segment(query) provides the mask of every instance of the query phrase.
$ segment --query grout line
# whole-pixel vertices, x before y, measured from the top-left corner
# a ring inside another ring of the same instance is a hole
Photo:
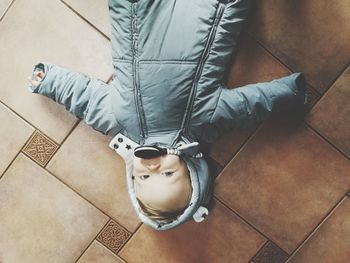
[[[309,112],[311,112],[311,111],[316,105],[320,103],[323,98],[324,97],[330,92],[332,88],[341,76],[342,75],[344,74],[348,67],[350,67],[350,63],[349,63],[344,67],[346,68],[342,69],[335,79],[336,80],[332,81],[330,86],[322,93],[320,93],[317,91],[320,95],[318,99],[312,107]]]
[[[113,217],[109,215],[101,209],[95,205],[81,194],[73,188],[58,177],[50,171],[43,167],[39,165],[34,161],[33,160],[22,153],[23,155],[31,161],[53,177],[53,178],[57,180],[63,184],[72,191],[87,202],[103,214],[107,217],[110,218],[126,229],[129,233],[130,232],[127,228],[116,219]]]
[[[121,247],[117,253],[118,258],[119,257],[126,262],[127,262],[126,259],[121,256],[120,253],[124,248],[128,242],[132,239],[137,232],[141,230],[140,229],[143,225],[142,221],[139,225],[127,240]]]
[[[250,263],[255,263],[254,259],[260,252],[261,251],[267,246],[269,242],[272,242],[268,239],[256,252],[248,261]]]
[[[81,121],[81,119],[78,119],[78,120],[68,132],[66,136],[65,136],[60,144],[57,143],[58,147],[54,153],[43,167],[46,171],[46,168],[50,162],[59,150],[64,143],[73,132],[77,126],[78,126]],[[46,136],[51,139],[53,139],[47,135],[44,133],[42,133]]]
[[[101,34],[106,38],[106,39],[111,40],[108,36],[99,29],[86,18],[77,11],[75,9],[65,2],[65,0],[58,0],[73,12],[87,23]]]
[[[218,197],[216,196],[212,197],[227,209],[230,211],[242,221],[247,225],[253,229],[268,241],[270,241],[277,245],[279,243],[270,238],[267,236],[256,227],[247,220],[237,212],[230,207],[225,203]],[[278,245],[278,247],[288,255],[291,253],[288,253],[282,248]]]
[[[311,230],[307,236],[302,240],[292,252],[286,262],[287,262],[301,249],[303,245],[307,243],[307,241],[311,239],[315,232],[322,227],[322,226],[332,215],[341,204],[347,197],[346,198],[347,193],[340,198],[340,199],[321,220],[316,226],[313,230]]]
[[[3,13],[0,17],[0,22],[2,22],[2,21],[8,12],[10,8],[11,8],[15,1],[16,0],[12,0],[11,2],[7,7]]]
[[[26,123],[31,126],[36,130],[46,135],[47,137],[46,133],[45,133],[35,125],[30,122],[14,110],[5,103],[2,101],[0,101],[0,104],[2,104],[9,110],[19,118]],[[61,144],[59,143],[55,140],[50,137],[48,138],[52,139],[57,145]]]
[[[110,215],[109,215],[100,208],[98,207],[89,200],[86,198],[76,190],[72,187],[70,186],[50,171],[44,168],[42,168],[56,179],[62,183],[71,190],[86,201],[91,205],[101,212],[102,213],[109,218],[113,220],[123,227],[124,228],[129,232],[131,232],[122,224],[121,224],[119,220],[115,218]]]
[[[95,240],[101,245],[107,249],[114,255],[118,257],[119,257],[126,262],[126,260],[122,258],[119,254],[119,253],[121,250],[132,237],[135,232],[141,227],[142,223],[137,227],[134,233],[130,232],[130,231],[120,224],[118,223],[126,232],[130,234],[130,236],[129,236],[118,250],[117,253],[113,251],[108,247],[97,239],[98,235],[102,232],[109,223],[115,221],[115,220],[111,218],[98,234],[93,241]]]
[[[348,68],[349,66],[350,68],[350,62],[346,64],[343,69],[341,69],[337,75],[331,80],[329,87],[328,87],[324,90],[323,95],[325,95],[328,90],[336,83],[343,73],[345,73],[345,72]]]
[[[36,130],[35,129],[32,133],[24,143],[15,156],[11,161],[4,171],[0,176],[0,180],[1,180],[3,176],[9,169],[15,160],[16,160],[20,153],[24,153],[22,151],[23,149],[31,139],[35,133]]]
[[[262,41],[260,41],[256,36],[255,38],[254,32],[252,32],[248,31],[247,34],[251,36],[263,50],[271,56],[280,64],[286,68],[291,72],[296,72],[290,66],[285,63],[278,57],[267,48]],[[321,93],[312,85],[306,79],[306,83],[318,93],[322,96],[323,93]]]
[[[108,221],[107,219],[107,221],[99,231],[97,234],[87,246],[83,251],[79,257],[75,260],[75,263],[77,263],[79,260],[85,253],[92,244],[96,239],[97,237],[109,223],[111,220],[111,219],[110,217]]]
[[[215,179],[215,182],[217,182],[222,175],[224,170],[225,170],[238,155],[243,149],[253,138],[258,132],[261,128],[263,124],[266,121],[263,121],[258,124],[257,125],[257,126],[252,132],[244,141],[243,143],[232,156],[230,160],[224,165],[221,165],[223,169],[220,172]],[[214,158],[212,159],[216,161]]]
[[[330,80],[329,85],[326,86],[321,92],[308,82],[306,78],[307,85],[308,85],[316,91],[320,96],[319,100],[331,87],[332,87],[339,78],[346,70],[350,65],[350,62],[344,66],[334,78]],[[268,47],[264,45],[264,43],[257,38],[254,33],[248,30],[247,33],[248,34],[269,54],[275,59],[282,65],[292,72],[295,72],[290,66],[285,63],[278,57],[268,49]],[[315,105],[317,103],[316,101]]]
[[[313,127],[308,123],[304,120],[303,119],[304,124],[317,135],[324,141],[330,145],[332,149],[336,150],[339,153],[347,159],[350,160],[350,157],[347,156],[345,152],[344,152],[331,142],[326,136],[322,135],[322,133],[315,128]]]

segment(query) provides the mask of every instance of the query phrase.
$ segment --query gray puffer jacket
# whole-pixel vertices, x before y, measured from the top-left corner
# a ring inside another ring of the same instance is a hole
[[[210,178],[207,165],[204,159],[200,157],[198,145],[194,142],[206,141],[211,142],[219,138],[223,133],[255,124],[267,118],[271,112],[297,105],[303,106],[307,101],[304,79],[300,73],[295,73],[285,77],[268,82],[248,85],[239,88],[231,89],[224,84],[223,79],[225,68],[232,54],[236,49],[238,37],[249,10],[250,0],[147,0],[129,1],[110,0],[109,5],[112,27],[112,51],[114,71],[113,80],[110,85],[80,73],[47,63],[39,63],[35,68],[42,67],[46,74],[39,86],[30,87],[32,92],[42,94],[65,106],[67,110],[90,125],[96,130],[115,137],[111,144],[125,159],[127,166],[132,158],[132,151],[121,150],[117,142],[123,142],[133,147],[140,145],[157,145],[168,149],[173,148],[181,155],[188,165],[192,182],[193,194],[191,201],[185,212],[172,222],[163,222],[149,219],[140,212],[133,189],[131,166],[127,170],[127,175],[130,198],[142,221],[159,230],[166,230],[182,223],[194,217],[197,222],[202,221],[208,213],[206,207],[210,199]]]

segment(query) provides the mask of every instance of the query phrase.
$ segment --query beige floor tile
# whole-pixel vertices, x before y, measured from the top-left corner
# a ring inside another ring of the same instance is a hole
[[[125,262],[117,256],[115,255],[109,250],[102,245],[97,241],[94,241],[87,250],[77,262],[78,263],[100,263],[98,262],[105,263],[121,263]]]
[[[109,17],[108,0],[97,0],[99,1],[93,0],[64,0],[67,4],[96,27],[109,37],[111,32],[111,26]]]
[[[41,263],[52,263],[73,262],[77,259],[106,223],[109,219],[98,210],[75,193],[24,155],[20,154],[0,181],[0,262],[7,263],[32,262]]]
[[[4,14],[9,6],[13,0],[0,0],[0,20]]]
[[[146,225],[142,225],[126,244],[118,254],[129,263],[147,262],[160,263],[166,262],[169,263],[175,262],[188,263],[198,262],[203,263],[222,262],[247,263],[249,260],[266,241],[262,236],[235,216],[232,212],[215,200],[214,205],[205,221],[201,223],[197,223],[192,220],[176,228],[162,232],[154,230]]]
[[[225,168],[218,178],[214,194],[267,236],[286,252],[291,253],[307,236],[350,188],[350,163],[346,158],[327,143],[299,120],[271,119],[263,124],[254,136]]]
[[[76,121],[63,107],[40,95],[30,93],[28,89],[27,76],[31,74],[33,65],[39,61],[49,62],[94,76],[106,81],[110,76],[112,71],[110,42],[67,7],[59,1],[31,0],[16,0],[0,24],[0,71],[2,75],[0,91],[0,99],[15,111],[58,143],[62,141]]]
[[[16,155],[21,149],[34,131],[34,128],[21,119],[17,116],[1,103],[0,104],[0,157],[0,177],[13,159],[14,159]]]
[[[46,168],[65,182],[106,213],[132,232],[138,227],[139,221],[129,200],[127,193],[126,181],[124,173],[124,163],[121,157],[108,147],[111,137],[107,136],[95,131],[84,123],[82,121],[68,138],[48,164]]]
[[[293,263],[318,263],[325,262],[348,263],[350,259],[350,200],[347,196],[327,219],[301,248],[291,259],[286,262]]]

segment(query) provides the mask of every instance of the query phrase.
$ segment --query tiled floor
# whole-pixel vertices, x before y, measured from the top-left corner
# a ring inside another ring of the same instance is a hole
[[[107,81],[112,73],[109,37],[110,33],[107,0],[0,0],[0,137],[0,263],[45,263],[49,262],[68,263],[166,262],[195,263],[217,262],[292,263],[350,263],[350,80],[350,6],[348,1],[306,0],[302,1],[276,0],[254,1],[250,21],[242,35],[238,52],[227,71],[227,84],[232,87],[265,81],[299,71],[305,73],[312,100],[309,111],[303,120],[276,116],[254,127],[229,134],[211,146],[211,156],[220,172],[216,180],[215,196],[211,216],[201,224],[190,222],[176,229],[164,232],[157,232],[140,223],[129,202],[125,187],[123,160],[108,148],[109,137],[98,133],[66,112],[63,107],[41,96],[28,92],[26,78],[32,67],[39,59],[80,71]]]

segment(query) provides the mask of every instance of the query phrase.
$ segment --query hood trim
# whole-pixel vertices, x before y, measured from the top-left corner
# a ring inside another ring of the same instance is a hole
[[[164,223],[162,220],[154,220],[148,217],[141,212],[142,210],[136,198],[134,186],[134,178],[132,174],[133,162],[134,155],[133,150],[140,145],[130,139],[121,133],[119,133],[109,142],[109,147],[114,150],[117,154],[121,155],[124,160],[126,167],[126,173],[128,192],[130,198],[133,206],[142,222],[157,230],[167,230],[186,222],[187,221],[193,219],[198,223],[203,221],[208,215],[207,208],[200,205],[204,199],[200,183],[196,166],[194,162],[196,158],[185,154],[181,156],[189,169],[192,189],[192,195],[189,204],[182,214],[181,214],[171,222]],[[181,147],[186,148],[186,142],[183,141],[182,143],[177,145],[177,148]],[[198,143],[191,145],[191,152],[193,152],[193,146],[198,147]],[[207,213],[202,213],[205,209]]]

